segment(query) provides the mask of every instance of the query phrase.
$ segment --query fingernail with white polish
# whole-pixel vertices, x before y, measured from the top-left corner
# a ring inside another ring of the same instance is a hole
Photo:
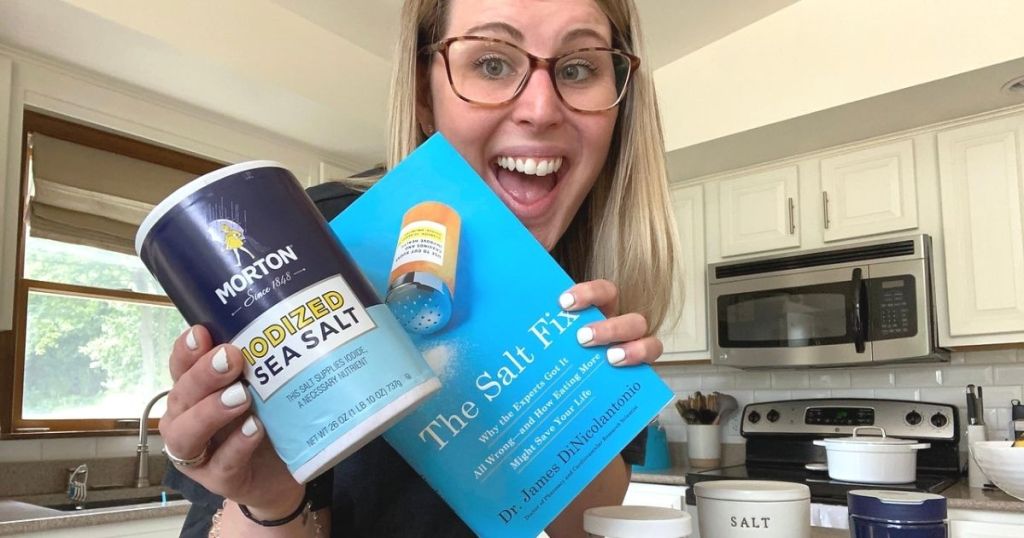
[[[577,331],[577,339],[580,344],[585,344],[593,340],[594,336],[594,332],[592,328],[588,327],[583,327]]]
[[[617,365],[625,360],[626,356],[626,353],[624,349],[620,347],[612,347],[607,350],[607,356],[609,363],[613,365]]]
[[[246,402],[247,398],[246,391],[241,382],[237,382],[226,389],[225,389],[220,398],[223,404],[228,407],[236,407]]]
[[[188,349],[194,351],[198,349],[198,344],[194,333],[194,329],[190,328],[187,333],[185,342]]]
[[[249,437],[253,436],[258,430],[258,425],[254,416],[249,416],[245,421],[241,427],[241,431],[244,436]]]
[[[573,294],[569,292],[564,292],[559,297],[559,303],[562,309],[567,309],[573,306],[575,302],[575,298]]]
[[[226,351],[224,347],[220,347],[212,358],[212,368],[219,373],[225,373],[229,371],[229,366]]]

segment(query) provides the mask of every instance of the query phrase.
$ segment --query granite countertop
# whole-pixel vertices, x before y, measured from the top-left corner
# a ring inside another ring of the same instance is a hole
[[[156,502],[71,511],[62,511],[41,506],[61,504],[67,502],[65,495],[61,493],[0,498],[0,536],[40,531],[79,527],[109,523],[115,523],[169,516],[184,515],[191,505],[187,500],[168,501],[165,506],[160,502]],[[131,499],[158,496],[168,488],[157,486],[146,488],[125,488],[91,491],[87,501],[101,501],[119,499]]]
[[[985,490],[977,488],[970,488],[965,479],[939,493],[947,497],[947,505],[949,509],[1003,511],[1024,513],[1024,501],[1015,498],[999,490]],[[655,484],[678,485],[686,485],[685,475],[690,470],[686,467],[672,467],[661,471],[651,472],[634,472],[630,481]]]

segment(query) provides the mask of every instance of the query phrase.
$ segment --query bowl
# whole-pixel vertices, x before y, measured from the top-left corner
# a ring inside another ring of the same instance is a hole
[[[972,456],[991,481],[1004,492],[1019,499],[1024,500],[1024,448],[1013,447],[1011,441],[979,441],[971,444],[970,448]]]

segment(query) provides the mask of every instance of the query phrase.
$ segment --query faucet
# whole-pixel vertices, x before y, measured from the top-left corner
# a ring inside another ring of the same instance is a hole
[[[148,419],[152,408],[157,401],[168,394],[170,390],[165,390],[154,396],[146,405],[141,416],[139,427],[139,442],[137,448],[137,471],[136,488],[143,488],[149,486],[148,436]]]

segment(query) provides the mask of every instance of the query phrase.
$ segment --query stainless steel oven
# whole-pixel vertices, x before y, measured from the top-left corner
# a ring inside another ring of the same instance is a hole
[[[834,248],[819,249],[786,255],[712,264],[708,269],[710,318],[713,336],[712,360],[714,364],[746,368],[833,366],[912,360],[948,360],[948,352],[938,347],[935,320],[930,236],[915,235],[906,237]]]

